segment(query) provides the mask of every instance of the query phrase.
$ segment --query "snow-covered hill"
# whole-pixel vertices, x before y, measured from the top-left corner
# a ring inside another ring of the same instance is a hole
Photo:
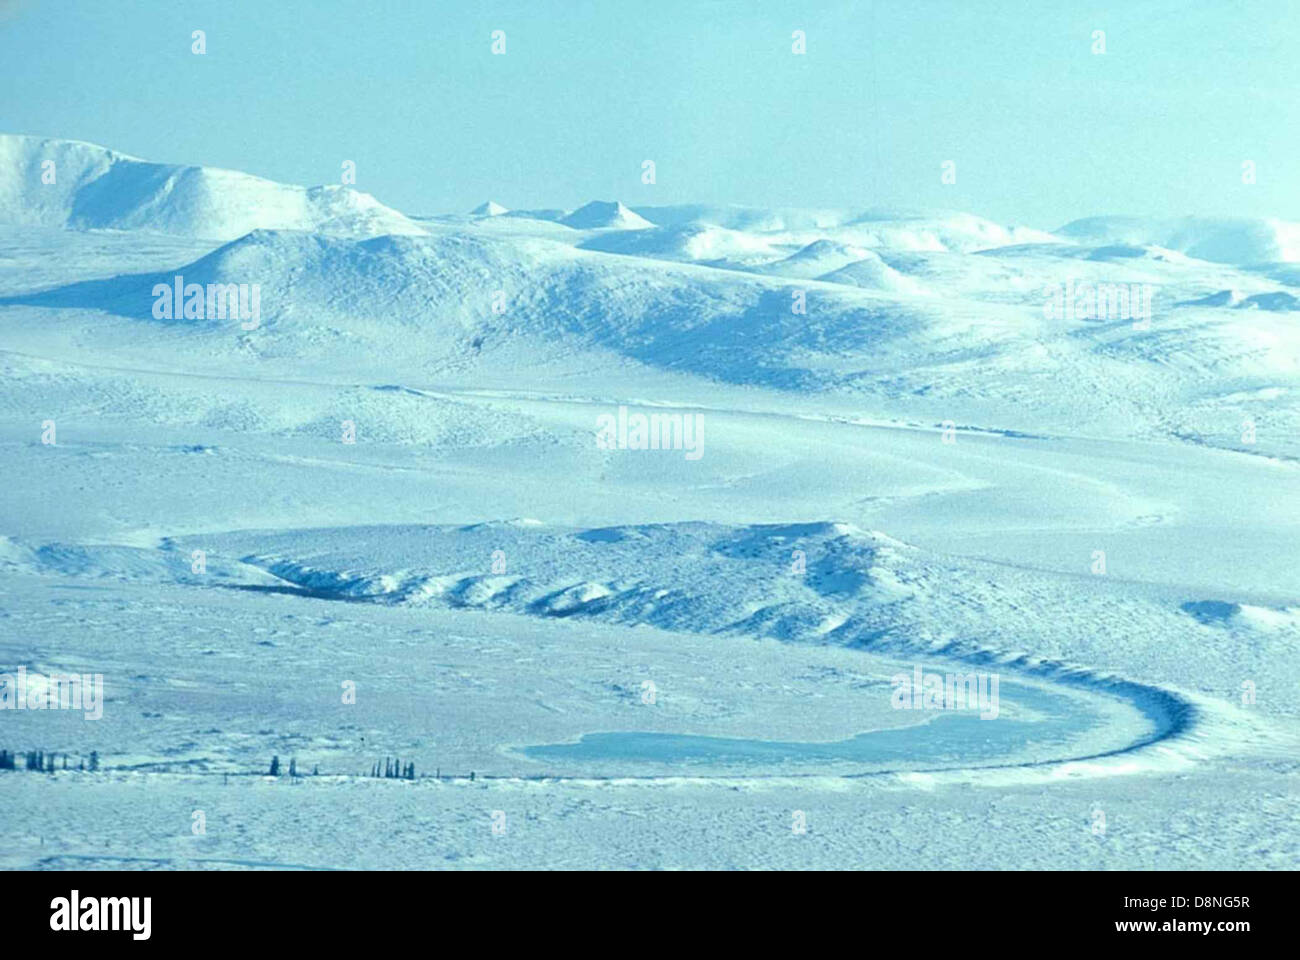
[[[239,331],[218,317],[160,321],[170,330],[165,342],[144,334],[141,349],[238,366],[251,357],[289,369],[295,362],[400,367],[513,383],[512,369],[549,383],[610,362],[712,382],[794,389],[895,410],[929,423],[963,416],[1013,429],[1038,429],[1062,418],[1141,436],[1175,436],[1238,448],[1244,420],[1264,426],[1266,450],[1279,451],[1300,426],[1300,337],[1291,322],[1299,280],[1285,262],[1290,226],[1279,221],[1113,218],[1078,221],[1053,234],[961,213],[677,205],[631,209],[619,201],[594,201],[574,210],[507,210],[489,201],[467,214],[409,219],[345,188],[292,188],[236,173],[150,164],[83,144],[11,136],[0,141],[11,163],[0,178],[3,217],[20,224],[79,228],[109,226],[233,239],[197,259],[189,246],[147,272],[125,270],[59,285],[39,278],[63,276],[50,260],[84,241],[42,240],[24,281],[13,280],[0,308],[40,309],[42,338],[67,324],[71,340],[110,352],[115,342],[141,340],[137,325],[158,329],[153,290],[180,275],[190,284],[257,284],[261,311],[259,329]],[[1108,296],[1054,310],[1068,290],[1139,292],[1151,320],[1105,313]],[[55,159],[56,183],[41,184],[42,160]],[[1266,410],[1250,398],[1274,396]]]
[[[562,218],[560,222],[576,229],[603,229],[626,230],[645,229],[654,225],[628,208],[621,201],[591,201]]]
[[[1099,245],[1155,245],[1184,253],[1193,258],[1214,262],[1243,265],[1300,261],[1300,223],[1270,218],[1238,218],[1186,217],[1178,219],[1147,218],[1126,216],[1102,216],[1076,220],[1060,228],[1057,233],[1081,243]]]
[[[422,232],[412,221],[366,194],[346,186],[302,187],[282,184],[231,170],[148,162],[84,142],[0,134],[0,224],[97,229],[145,230],[218,240],[233,239],[255,229],[295,229],[356,236]]]
[[[781,256],[781,249],[765,236],[705,223],[693,222],[659,229],[636,228],[599,234],[583,242],[581,246],[585,249],[642,257],[736,267],[770,261]]]

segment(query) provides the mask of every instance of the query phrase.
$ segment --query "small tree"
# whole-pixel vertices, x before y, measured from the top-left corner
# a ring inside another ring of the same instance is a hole
[[[96,772],[99,767],[99,760],[97,751],[92,751],[90,755],[88,768],[90,772]]]
[[[296,757],[291,758],[289,769],[289,776],[292,778],[296,778],[298,776],[296,766]]]
[[[280,774],[280,763],[277,755],[273,755],[273,756],[269,770],[269,775],[277,778]]]

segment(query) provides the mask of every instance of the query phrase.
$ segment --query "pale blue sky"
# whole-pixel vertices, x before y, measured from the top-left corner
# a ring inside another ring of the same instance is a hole
[[[696,202],[865,208],[880,205],[955,208],[1048,228],[1093,213],[1274,215],[1300,219],[1300,123],[1300,4],[1291,0],[1128,0],[1106,4],[1049,0],[883,0],[873,3],[659,2],[344,0],[0,0],[0,130],[93,141],[152,160],[225,166],[296,184],[337,182],[344,158],[358,162],[358,187],[409,213],[463,212],[488,197],[512,207],[572,207],[593,198],[619,198],[633,205]],[[957,185],[940,184],[942,161],[957,161]],[[193,29],[206,30],[207,55],[191,54]],[[807,33],[807,55],[791,54],[791,31]],[[657,184],[640,183],[644,159],[657,161]],[[490,34],[506,31],[507,54],[492,56]],[[1106,30],[1106,55],[1091,54],[1094,29]],[[1242,184],[1241,163],[1257,163],[1258,183]]]

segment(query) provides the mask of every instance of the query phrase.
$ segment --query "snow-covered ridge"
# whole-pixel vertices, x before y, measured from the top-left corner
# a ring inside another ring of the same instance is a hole
[[[944,420],[956,405],[988,404],[972,416],[986,423],[1023,426],[1022,414],[1055,411],[1103,425],[1136,424],[1136,433],[1237,435],[1227,427],[1261,412],[1216,400],[1219,389],[1241,399],[1252,389],[1279,390],[1266,443],[1288,442],[1297,416],[1291,385],[1300,367],[1294,312],[1300,277],[1288,263],[1252,261],[1289,254],[1283,221],[1104,218],[1075,222],[1056,235],[953,211],[795,209],[693,205],[654,207],[599,200],[573,210],[510,209],[488,200],[473,212],[413,220],[357,207],[374,201],[344,188],[291,188],[227,171],[151,164],[89,144],[5,136],[0,143],[10,162],[0,174],[0,221],[63,227],[108,225],[208,236],[239,233],[223,246],[141,260],[136,237],[60,235],[21,241],[87,250],[115,242],[149,272],[113,266],[68,283],[44,253],[30,261],[39,268],[10,272],[0,309],[35,308],[67,322],[86,322],[112,340],[102,314],[155,328],[164,321],[204,354],[252,351],[291,363],[344,351],[346,365],[379,357],[491,374],[516,363],[539,375],[558,359],[596,356],[729,383],[829,393],[852,393],[925,404],[929,423]],[[241,340],[219,316],[175,322],[155,313],[152,290],[177,278],[199,285],[258,285],[261,325]],[[1066,319],[1044,311],[1049,292],[1103,285],[1141,290],[1154,317],[1149,331],[1083,311]],[[1080,383],[1124,383],[1121,390],[1057,389]],[[1210,263],[1203,255],[1253,262],[1248,266]],[[54,163],[55,183],[41,182],[46,159]],[[176,243],[158,232],[149,243]],[[1206,394],[1205,369],[1216,371]]]
[[[595,200],[568,212],[556,209],[511,210],[488,200],[468,214],[472,222],[501,218],[556,222],[586,235],[593,248],[663,259],[773,264],[817,243],[833,243],[844,249],[965,252],[1065,242],[1114,249],[1156,247],[1206,261],[1239,265],[1300,262],[1300,223],[1275,218],[1095,216],[1074,221],[1051,233],[1030,227],[1000,224],[969,213],[880,210],[773,208],[700,204],[630,207],[621,202]],[[365,193],[344,185],[306,187],[278,183],[238,171],[150,162],[88,142],[0,133],[0,224],[70,228],[144,230],[228,241],[256,229],[304,230],[361,237],[424,232],[418,223]],[[648,237],[618,236],[646,230]],[[809,276],[806,269],[791,263],[799,275]]]
[[[282,184],[240,172],[207,167],[174,165],[148,162],[89,143],[15,135],[0,135],[0,223],[80,229],[116,229],[143,230],[220,240],[233,239],[256,229],[295,229],[354,236],[423,233],[419,226],[366,193],[341,185],[306,187]]]
[[[357,601],[468,608],[555,618],[582,617],[628,625],[644,624],[702,635],[735,634],[801,642],[844,644],[891,656],[964,663],[1113,697],[1133,705],[1150,719],[1150,733],[1125,747],[1043,764],[945,769],[900,778],[933,777],[952,782],[1029,782],[1069,777],[1102,777],[1160,770],[1181,771],[1212,758],[1253,753],[1282,756],[1294,747],[1293,739],[1250,713],[1216,699],[1055,658],[999,648],[974,638],[928,639],[906,625],[935,619],[916,610],[945,608],[953,603],[944,584],[964,578],[959,568],[939,576],[926,554],[885,534],[844,523],[812,522],[737,526],[697,523],[647,524],[580,530],[558,529],[536,524],[479,524],[468,527],[370,528],[349,530],[347,537],[308,531],[272,536],[300,557],[253,555],[241,559],[317,596]],[[436,555],[438,569],[373,564],[381,551],[396,565]],[[492,548],[502,565],[501,573],[476,572]]]
[[[1187,217],[1171,219],[1122,216],[1099,216],[1074,221],[1060,228],[1056,233],[1084,244],[1157,246],[1180,252],[1199,260],[1240,265],[1300,261],[1300,223],[1272,218]]]
[[[625,625],[645,625],[704,636],[735,635],[809,643],[836,643],[890,656],[965,663],[1111,696],[1135,705],[1152,722],[1150,734],[1124,748],[1043,766],[1039,776],[1102,776],[1158,769],[1183,769],[1209,758],[1246,751],[1281,754],[1291,743],[1280,731],[1223,701],[1163,685],[1137,682],[1122,674],[959,635],[943,639],[918,625],[935,622],[935,612],[961,602],[958,584],[972,576],[959,562],[943,561],[883,533],[845,523],[811,522],[735,526],[705,523],[640,524],[581,529],[557,528],[532,521],[459,526],[377,527],[254,534],[233,533],[217,539],[223,553],[255,545],[257,552],[225,563],[270,574],[313,597],[374,603],[473,609],[554,618],[578,617]],[[973,770],[944,772],[947,777],[970,778]],[[188,549],[184,539],[167,545]],[[1003,772],[1023,778],[1024,769]]]

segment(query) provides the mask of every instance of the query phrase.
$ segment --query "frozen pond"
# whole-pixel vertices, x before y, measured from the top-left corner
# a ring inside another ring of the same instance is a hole
[[[919,722],[905,726],[866,731],[846,739],[822,742],[726,737],[664,732],[632,731],[588,733],[575,742],[528,746],[519,751],[527,758],[560,768],[600,770],[611,775],[663,774],[668,767],[686,775],[725,770],[748,775],[762,771],[804,773],[827,769],[843,774],[848,766],[860,772],[997,765],[1070,757],[1071,748],[1087,740],[1095,744],[1098,729],[1115,723],[1115,707],[1129,720],[1120,725],[1133,743],[1150,737],[1157,729],[1157,721],[1131,706],[1019,684],[1003,683],[1000,715],[983,720],[977,710],[929,710],[913,712]],[[1107,749],[1120,749],[1128,743],[1116,743]]]

